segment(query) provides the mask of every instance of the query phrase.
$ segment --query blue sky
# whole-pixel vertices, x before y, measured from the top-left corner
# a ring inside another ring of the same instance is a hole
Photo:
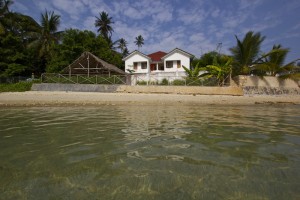
[[[267,51],[271,49],[274,44],[281,44],[285,47],[289,47],[290,51],[287,62],[300,57],[300,0],[14,0],[11,10],[32,16],[35,20],[40,21],[40,14],[46,10],[53,11],[61,16],[61,22],[60,29],[74,28],[91,30],[96,33],[96,29],[94,25],[96,17],[101,12],[106,10],[113,19],[113,41],[124,37],[128,42],[128,47],[130,52],[138,48],[134,45],[134,38],[140,34],[145,38],[145,43],[141,51],[146,54],[161,50],[167,52],[177,47],[189,52],[198,57],[202,54],[216,49],[218,44],[222,42],[221,53],[229,53],[229,48],[236,44],[235,35],[242,39],[246,32],[250,31],[259,32],[266,37],[262,47],[262,51]]]

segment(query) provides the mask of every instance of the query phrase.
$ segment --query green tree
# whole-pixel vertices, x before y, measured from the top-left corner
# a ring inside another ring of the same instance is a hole
[[[249,74],[251,69],[252,65],[257,64],[261,59],[260,55],[259,54],[261,45],[265,38],[264,36],[260,36],[262,35],[251,31],[247,33],[246,34],[242,41],[236,36],[237,45],[234,47],[230,48],[230,50],[232,54],[234,59],[233,63],[234,65],[233,72],[235,75],[242,74]]]
[[[255,70],[262,72],[261,74],[266,74],[271,76],[282,75],[292,75],[294,71],[295,71],[300,68],[298,67],[297,67],[295,63],[300,59],[297,59],[293,61],[286,64],[284,64],[289,50],[288,48],[284,48],[283,49],[281,45],[274,45],[272,49],[268,54],[264,55],[263,56],[261,63],[257,64],[254,66]]]
[[[218,63],[218,59],[219,58],[215,57],[212,65],[208,65],[205,67],[200,69],[200,70],[205,72],[198,77],[202,77],[206,79],[211,78],[213,77],[217,79],[220,86],[224,85],[226,80],[230,78],[232,67],[231,65],[233,60],[231,57],[226,56],[222,56],[220,60],[222,61]]]
[[[0,36],[0,76],[14,76],[18,75],[24,76],[28,76],[38,68],[36,56],[34,54],[31,48],[27,48],[28,43],[32,41],[34,34],[39,29],[39,25],[29,16],[21,14],[22,13],[9,12],[8,7],[11,1],[0,1],[1,3],[5,2],[6,5],[1,7],[1,16],[0,20],[4,31]]]
[[[107,41],[111,41],[111,36],[113,31],[114,31],[111,25],[115,22],[112,21],[112,17],[109,17],[108,13],[104,12],[99,13],[99,17],[96,17],[95,26],[95,27],[99,27],[98,28],[97,32],[98,31],[102,37],[104,37]]]
[[[136,37],[135,39],[135,43],[138,47],[138,51],[140,48],[141,47],[144,45],[144,38],[140,35]]]
[[[127,48],[127,44],[128,44],[126,40],[123,38],[122,38],[118,40],[118,48],[122,51],[120,52],[125,52],[123,51]]]
[[[41,14],[41,24],[39,28],[39,30],[36,34],[36,38],[35,39],[30,45],[37,48],[39,53],[40,57],[45,57],[49,56],[50,50],[51,45],[56,44],[59,42],[60,37],[62,33],[62,31],[57,31],[60,23],[60,16],[55,14],[52,12],[44,11],[46,12]]]
[[[11,33],[19,37],[23,40],[23,45],[26,46],[31,42],[32,42],[36,34],[39,30],[39,25],[34,19],[29,16],[18,13],[11,12],[7,14],[6,15],[5,19],[3,19],[3,24],[5,28],[6,33]]]
[[[13,1],[9,0],[0,0],[0,35],[4,34],[5,32],[5,26],[3,22],[3,19],[4,21],[6,16],[9,12],[10,14],[9,8],[13,3]]]
[[[129,51],[127,47],[123,50],[122,55],[123,57],[127,57],[125,56],[129,55]]]
[[[101,35],[97,36],[91,31],[86,30],[82,31],[77,29],[67,29],[63,34],[61,43],[56,45],[52,47],[52,58],[47,65],[46,71],[49,72],[58,73],[70,64],[82,54],[83,52],[88,51],[92,53],[102,59],[121,68],[122,66],[122,56],[114,51],[110,49],[110,47],[107,41]]]
[[[215,58],[220,59],[220,55],[219,53],[215,51],[211,51],[211,52],[206,53],[201,56],[200,59],[196,60],[193,62],[193,66],[199,65],[197,66],[201,67],[206,67],[208,65],[212,65],[214,61]]]
[[[22,39],[11,33],[8,33],[3,36],[0,36],[0,76],[6,77],[19,75],[23,75],[28,69],[28,61],[29,61],[26,53],[26,49],[23,47],[22,43]]]
[[[200,68],[197,64],[196,67],[191,69],[186,68],[188,67],[182,66],[185,71],[186,75],[190,78],[195,78],[199,77],[199,73],[201,70],[201,66]]]

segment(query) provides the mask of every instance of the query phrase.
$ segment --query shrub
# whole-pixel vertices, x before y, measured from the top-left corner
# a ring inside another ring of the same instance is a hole
[[[17,82],[19,83],[9,84],[0,84],[0,92],[19,92],[30,91],[32,86],[33,82]]]
[[[185,85],[185,80],[175,79],[172,83],[172,85]]]
[[[169,83],[169,81],[165,78],[163,79],[162,80],[160,84],[161,85],[168,85]]]
[[[137,81],[136,85],[147,85],[147,81],[143,81],[145,80],[141,81]]]
[[[149,85],[158,85],[158,81],[151,81],[150,80]]]

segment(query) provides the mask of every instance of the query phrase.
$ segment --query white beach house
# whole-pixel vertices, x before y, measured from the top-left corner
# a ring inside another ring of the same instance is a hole
[[[184,68],[181,66],[184,66],[189,69],[190,69],[191,60],[194,56],[191,54],[178,48],[176,48],[168,53],[160,51],[147,55],[144,54],[136,50],[129,54],[127,57],[123,58],[123,61],[125,61],[125,72],[129,72],[141,79],[146,80],[154,79],[159,80],[163,79],[165,77],[181,77],[186,76]]]

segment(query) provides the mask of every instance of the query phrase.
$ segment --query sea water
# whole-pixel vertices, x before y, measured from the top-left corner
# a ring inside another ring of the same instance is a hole
[[[220,106],[208,105],[186,106],[118,106],[79,107],[49,107],[1,108],[0,131],[0,199],[300,199],[300,106],[296,105],[266,106],[262,105],[248,106]]]

